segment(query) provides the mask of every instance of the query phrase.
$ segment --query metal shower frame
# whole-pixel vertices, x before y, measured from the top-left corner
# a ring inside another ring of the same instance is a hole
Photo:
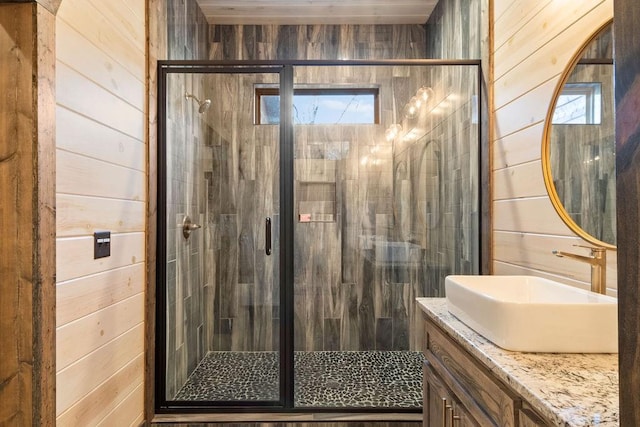
[[[303,66],[475,66],[477,70],[478,116],[483,118],[482,91],[483,87],[481,61],[477,60],[285,60],[245,61],[241,60],[221,61],[158,61],[158,90],[157,207],[156,276],[155,349],[154,362],[155,376],[153,388],[155,392],[155,414],[201,413],[314,413],[419,413],[422,409],[382,408],[368,408],[296,407],[294,403],[294,276],[293,272],[294,246],[294,127],[292,118],[294,83],[294,67]],[[168,74],[191,73],[197,74],[218,73],[238,74],[243,73],[280,74],[280,138],[279,142],[280,158],[280,218],[287,218],[291,220],[281,220],[279,237],[280,243],[280,325],[279,355],[280,359],[280,399],[276,401],[177,401],[166,399],[166,292],[166,192],[167,186],[166,155],[167,141],[166,128],[167,112],[166,103]],[[478,170],[482,173],[481,156],[481,143],[483,132],[483,120],[478,120]],[[482,215],[479,215],[478,249],[482,252]],[[484,189],[479,185],[479,209],[481,209]],[[480,261],[482,253],[478,253]]]

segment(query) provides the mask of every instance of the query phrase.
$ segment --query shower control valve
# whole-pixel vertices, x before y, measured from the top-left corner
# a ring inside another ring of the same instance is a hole
[[[182,229],[183,227],[183,235],[186,240],[190,237],[192,231],[201,228],[201,225],[196,224],[192,222],[191,218],[187,215],[186,215],[183,220]]]

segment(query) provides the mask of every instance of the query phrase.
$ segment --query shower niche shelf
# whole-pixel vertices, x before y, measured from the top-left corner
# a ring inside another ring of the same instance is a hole
[[[308,182],[298,181],[297,186],[297,214],[298,222],[302,223],[317,222],[335,222],[336,216],[336,182]]]

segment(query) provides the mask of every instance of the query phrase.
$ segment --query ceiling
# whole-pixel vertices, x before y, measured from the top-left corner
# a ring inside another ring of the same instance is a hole
[[[196,0],[200,6],[210,24],[231,25],[241,24],[248,25],[254,24],[259,25],[277,24],[283,25],[322,24],[424,24],[439,0]]]

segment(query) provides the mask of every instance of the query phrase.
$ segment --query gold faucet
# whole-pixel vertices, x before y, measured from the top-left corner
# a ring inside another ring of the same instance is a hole
[[[601,247],[595,247],[579,245],[573,245],[575,246],[590,249],[590,255],[588,256],[581,255],[555,250],[551,252],[559,257],[567,257],[590,264],[591,268],[591,291],[602,294],[606,294],[606,249]]]

